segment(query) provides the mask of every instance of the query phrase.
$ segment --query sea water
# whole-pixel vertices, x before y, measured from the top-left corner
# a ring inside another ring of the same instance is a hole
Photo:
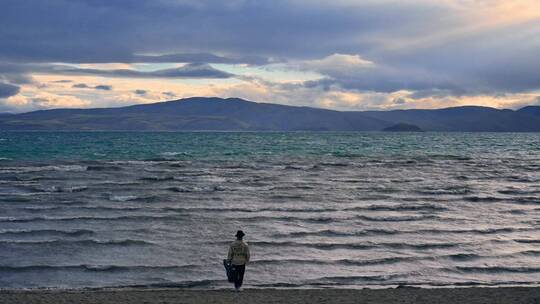
[[[432,286],[491,285],[532,285],[540,283],[540,134],[476,133],[238,133],[0,132],[0,288],[66,288],[144,286],[220,288],[228,285],[221,262],[237,229],[244,230],[253,255],[244,279],[248,287],[350,287],[410,285]]]

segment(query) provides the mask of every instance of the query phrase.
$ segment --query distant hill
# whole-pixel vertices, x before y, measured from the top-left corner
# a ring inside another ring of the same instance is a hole
[[[526,106],[526,107],[520,109],[518,112],[523,114],[527,114],[540,117],[540,106]]]
[[[346,112],[306,107],[289,106],[266,103],[258,103],[235,98],[222,99],[217,98],[194,97],[178,100],[115,108],[77,109],[61,109],[43,110],[19,114],[0,115],[0,130],[74,130],[111,131],[115,130],[138,131],[182,131],[205,130],[228,131],[379,131],[393,126],[399,123],[414,125],[425,131],[491,131],[536,132],[540,131],[540,116],[531,114],[527,107],[517,111],[480,107],[461,107],[431,110],[368,111],[364,112],[354,111]]]
[[[397,124],[383,129],[383,131],[394,132],[423,132],[423,130],[417,126],[415,125],[403,123],[399,123]]]
[[[382,111],[373,111],[363,112],[364,115],[386,121],[392,121],[413,124],[426,131],[451,131],[474,132],[536,132],[540,131],[540,117],[534,117],[528,114],[516,111],[505,109],[502,110],[493,108],[473,106],[467,106],[463,107],[458,107],[430,110],[404,110]]]
[[[220,130],[243,131],[259,130],[264,131],[289,131],[304,130],[327,131],[370,130],[379,130],[389,125],[389,123],[376,118],[367,117],[357,112],[343,112],[305,107],[298,107],[264,103],[257,103],[235,98],[226,99],[194,97],[186,99],[116,108],[80,109],[58,109],[37,111],[4,117],[0,117],[0,130],[164,130],[168,131],[185,130]]]

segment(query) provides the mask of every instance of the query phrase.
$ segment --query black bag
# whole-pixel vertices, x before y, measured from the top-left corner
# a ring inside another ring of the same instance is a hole
[[[233,275],[234,269],[230,261],[229,261],[225,259],[224,258],[223,263],[226,273],[228,281],[228,282],[233,283],[234,281],[234,277]]]

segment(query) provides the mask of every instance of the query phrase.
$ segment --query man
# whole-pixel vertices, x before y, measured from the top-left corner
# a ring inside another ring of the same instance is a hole
[[[243,241],[243,237],[245,236],[244,231],[238,230],[236,234],[236,240],[229,246],[228,256],[227,260],[231,262],[233,269],[233,273],[234,283],[236,291],[241,291],[245,269],[245,265],[249,262],[250,258],[250,254],[248,245]]]

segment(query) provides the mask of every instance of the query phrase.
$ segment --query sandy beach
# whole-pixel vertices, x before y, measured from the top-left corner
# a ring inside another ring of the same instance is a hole
[[[484,303],[494,304],[498,303],[505,304],[520,303],[533,304],[540,303],[540,288],[528,287],[507,287],[505,288],[451,288],[431,289],[409,288],[385,289],[373,290],[369,289],[357,290],[335,289],[313,289],[309,290],[293,289],[284,290],[270,289],[247,289],[240,293],[229,290],[196,290],[174,289],[148,290],[135,289],[123,290],[53,291],[0,291],[0,303],[23,303],[27,304],[36,303],[52,304],[71,303],[77,303],[84,304],[89,303],[114,304],[130,303],[134,304],[167,303],[266,303],[369,303],[373,304],[384,303],[418,303],[462,303],[477,304]]]

